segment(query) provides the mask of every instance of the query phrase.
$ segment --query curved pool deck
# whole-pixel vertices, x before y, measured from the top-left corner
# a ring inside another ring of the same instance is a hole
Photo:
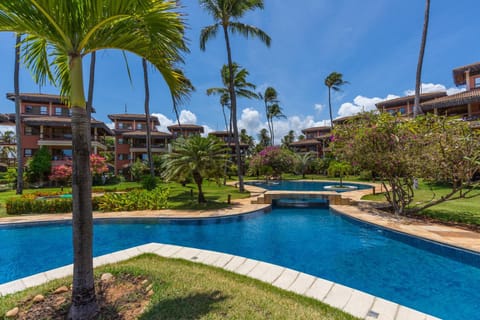
[[[397,304],[348,287],[290,269],[263,262],[222,253],[185,247],[152,243],[94,258],[94,267],[122,261],[143,253],[152,253],[165,257],[180,258],[221,268],[266,282],[283,289],[311,297],[363,319],[437,319],[431,316]],[[406,218],[398,218],[384,214],[370,206],[330,205],[334,211],[376,225],[415,236],[465,249],[480,252],[480,234],[460,228],[422,222]],[[252,186],[245,186],[253,197],[234,200],[229,208],[215,210],[187,211],[169,210],[121,212],[107,213],[94,212],[94,219],[111,218],[211,218],[223,216],[243,214],[261,210],[269,210],[270,205],[252,203],[267,190]],[[72,274],[73,266],[69,265],[0,285],[0,296],[12,293]],[[42,215],[27,215],[16,217],[8,217],[0,219],[0,225],[71,220],[71,214],[46,214]],[[359,190],[343,193],[342,197],[348,198],[353,203],[359,202],[362,196],[373,191],[369,190]],[[377,192],[381,187],[377,185]]]

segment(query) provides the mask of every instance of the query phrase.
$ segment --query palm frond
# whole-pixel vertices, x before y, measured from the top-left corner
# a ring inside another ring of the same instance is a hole
[[[228,26],[228,30],[233,34],[239,33],[247,38],[253,37],[251,38],[257,38],[263,42],[267,47],[270,47],[271,41],[271,37],[262,30],[256,27],[239,22],[230,22]]]

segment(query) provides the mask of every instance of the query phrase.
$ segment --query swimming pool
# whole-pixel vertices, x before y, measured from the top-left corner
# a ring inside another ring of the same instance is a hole
[[[277,181],[270,181],[266,182],[260,181],[250,182],[246,182],[246,184],[257,186],[269,190],[276,190],[299,191],[330,191],[343,192],[352,191],[352,189],[339,190],[337,189],[333,190],[329,190],[324,187],[331,186],[336,186],[340,184],[338,182],[316,181],[300,181],[282,180]],[[347,186],[352,186],[356,188],[355,190],[371,189],[372,185],[356,183],[344,182],[343,184]]]
[[[95,222],[94,251],[95,256],[151,242],[157,242],[219,251],[274,263],[337,282],[445,319],[480,319],[480,256],[464,251],[456,250],[368,225],[334,213],[327,209],[275,208],[269,213],[259,213],[243,216],[201,220],[141,220],[99,221]],[[0,283],[72,263],[71,228],[68,223],[14,227],[0,227]]]

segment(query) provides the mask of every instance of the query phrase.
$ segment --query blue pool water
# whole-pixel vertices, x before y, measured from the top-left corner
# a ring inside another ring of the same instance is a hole
[[[314,181],[297,181],[285,180],[281,180],[277,181],[259,182],[261,181],[253,182],[247,182],[247,184],[257,186],[269,190],[277,190],[300,191],[331,191],[324,188],[327,186],[331,186],[338,185],[338,182]],[[348,182],[344,182],[344,185],[352,186],[359,190],[364,189],[368,189],[373,188],[369,185],[352,183]],[[334,190],[338,192],[352,191],[353,190]]]
[[[245,216],[215,219],[180,221],[150,220],[136,221],[132,220],[95,222],[94,251],[95,256],[151,242],[156,242],[195,247],[229,253],[274,263],[337,282],[445,319],[480,319],[480,256],[413,238],[368,225],[334,213],[326,209],[275,208],[269,213],[258,213]],[[0,227],[0,284],[5,282],[64,265],[72,263],[71,226],[67,224],[44,224],[35,226],[9,227]]]

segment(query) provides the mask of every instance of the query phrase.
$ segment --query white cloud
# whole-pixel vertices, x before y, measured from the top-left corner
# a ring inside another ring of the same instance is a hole
[[[386,98],[382,98],[376,97],[370,98],[359,95],[360,96],[355,97],[353,102],[343,103],[340,108],[338,112],[339,117],[344,117],[353,115],[361,112],[368,111],[376,110],[375,104],[382,101],[392,99],[399,98],[395,95],[389,94]]]
[[[266,123],[262,122],[260,112],[257,110],[250,108],[246,108],[242,110],[242,113],[238,121],[238,127],[241,129],[246,129],[249,135],[251,135],[255,138],[260,130],[267,127]]]
[[[169,132],[167,127],[178,123],[176,118],[172,119],[169,118],[163,114],[159,113],[153,113],[152,115],[157,117],[159,119],[160,125],[161,126],[157,126],[158,130],[164,132]],[[180,113],[179,117],[180,119],[180,123],[189,124],[196,124],[197,120],[197,118],[195,114],[188,110],[182,110]]]
[[[426,83],[422,83],[421,88],[421,92],[424,93],[429,93],[442,91],[446,91],[448,96],[449,95],[450,95],[465,91],[464,87],[460,89],[459,88],[453,87],[447,89],[445,85],[440,84]],[[409,95],[413,95],[415,94],[415,90],[410,89],[405,91],[404,94],[408,96]]]
[[[315,104],[314,107],[315,111],[319,113],[322,111],[324,111],[322,110],[326,107],[322,104]]]

